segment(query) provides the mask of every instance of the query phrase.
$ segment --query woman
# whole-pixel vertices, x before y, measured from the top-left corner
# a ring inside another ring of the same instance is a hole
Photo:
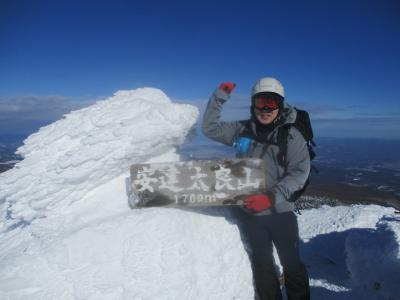
[[[299,238],[297,218],[294,212],[294,203],[289,201],[295,192],[301,190],[307,180],[310,170],[310,160],[308,150],[302,134],[293,126],[289,126],[289,131],[287,137],[287,149],[283,158],[279,143],[279,133],[282,128],[294,123],[296,119],[296,110],[284,101],[284,89],[281,83],[274,78],[266,77],[257,81],[252,90],[250,111],[252,116],[249,120],[228,122],[221,121],[220,116],[224,104],[229,98],[230,94],[235,87],[234,83],[226,82],[221,84],[211,97],[203,118],[203,131],[205,135],[212,139],[227,145],[235,145],[239,156],[261,158],[265,161],[267,193],[249,196],[245,199],[243,209],[238,210],[236,215],[241,222],[240,230],[250,247],[250,258],[252,265],[256,299],[282,299],[280,287],[276,272],[273,257],[273,243],[276,248],[283,268],[286,291],[289,299],[310,299],[308,272],[300,259],[299,250]]]

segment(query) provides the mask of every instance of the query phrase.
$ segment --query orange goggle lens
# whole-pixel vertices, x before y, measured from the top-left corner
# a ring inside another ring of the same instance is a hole
[[[275,110],[279,108],[279,100],[274,99],[270,98],[256,98],[255,101],[255,108],[259,110],[263,110],[270,111]]]

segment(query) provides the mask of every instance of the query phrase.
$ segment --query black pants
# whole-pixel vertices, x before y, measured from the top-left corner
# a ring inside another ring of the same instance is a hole
[[[239,208],[235,208],[234,213],[239,219],[238,225],[241,233],[242,238],[250,248],[249,255],[252,266],[255,289],[256,299],[265,300],[269,300],[282,299],[279,281],[275,269],[275,265],[273,257],[273,243],[277,250],[279,258],[283,268],[285,286],[288,298],[290,300],[310,299],[309,280],[306,268],[300,259],[299,250],[299,238],[298,225],[296,215],[292,212],[262,216],[252,216],[243,211]]]

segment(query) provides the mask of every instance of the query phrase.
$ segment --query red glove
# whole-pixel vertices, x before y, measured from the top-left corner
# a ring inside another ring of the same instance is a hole
[[[230,94],[233,90],[235,88],[236,84],[232,82],[224,82],[220,84],[219,89],[224,91],[228,94]]]
[[[249,209],[255,210],[256,212],[260,212],[267,209],[271,208],[273,204],[271,198],[267,195],[260,195],[256,194],[258,195],[251,195],[245,198],[244,202],[245,206]]]

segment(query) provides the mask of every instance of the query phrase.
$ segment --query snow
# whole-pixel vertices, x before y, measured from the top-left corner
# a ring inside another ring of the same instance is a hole
[[[228,210],[222,208],[188,210],[152,208],[137,210],[129,209],[125,186],[129,166],[134,163],[178,161],[177,149],[198,117],[198,110],[193,106],[173,103],[162,91],[149,87],[135,90],[118,92],[113,96],[86,108],[73,112],[29,137],[18,151],[25,158],[15,168],[0,175],[0,299],[252,299],[254,295],[249,261],[238,230]],[[313,299],[396,299],[400,284],[400,217],[390,208],[356,205],[304,210],[298,217],[301,239],[301,252],[310,274]]]
[[[68,114],[65,118],[41,129],[24,141],[24,145],[16,151],[25,158],[14,169],[1,176],[3,198],[7,199],[7,205],[3,205],[1,215],[10,217],[2,225],[7,227],[12,223],[28,222],[46,215],[47,211],[61,210],[75,201],[79,201],[86,193],[126,171],[131,164],[141,162],[173,150],[174,146],[181,144],[186,134],[197,119],[198,111],[194,106],[173,103],[161,90],[149,88],[144,88],[131,91],[119,91],[112,97],[88,107]],[[173,154],[170,159],[178,159]]]
[[[394,209],[371,205],[354,205],[350,207],[341,206],[335,207],[324,206],[318,209],[305,210],[299,218],[299,228],[303,243],[301,247],[302,255],[309,270],[315,299],[396,299],[400,289],[400,254],[399,250],[400,238],[400,216],[394,213]]]
[[[2,236],[0,279],[2,290],[0,299],[194,299],[198,296],[204,299],[209,296],[213,299],[222,298],[225,292],[222,287],[229,288],[231,295],[245,297],[251,292],[251,276],[245,252],[235,250],[241,246],[239,235],[234,225],[230,224],[222,217],[214,217],[187,211],[168,209],[151,209],[131,211],[127,205],[124,180],[126,175],[122,175],[98,188],[87,197],[66,209],[63,216],[48,217],[38,222],[31,223],[29,230],[18,228]],[[240,268],[248,271],[239,272]]]

